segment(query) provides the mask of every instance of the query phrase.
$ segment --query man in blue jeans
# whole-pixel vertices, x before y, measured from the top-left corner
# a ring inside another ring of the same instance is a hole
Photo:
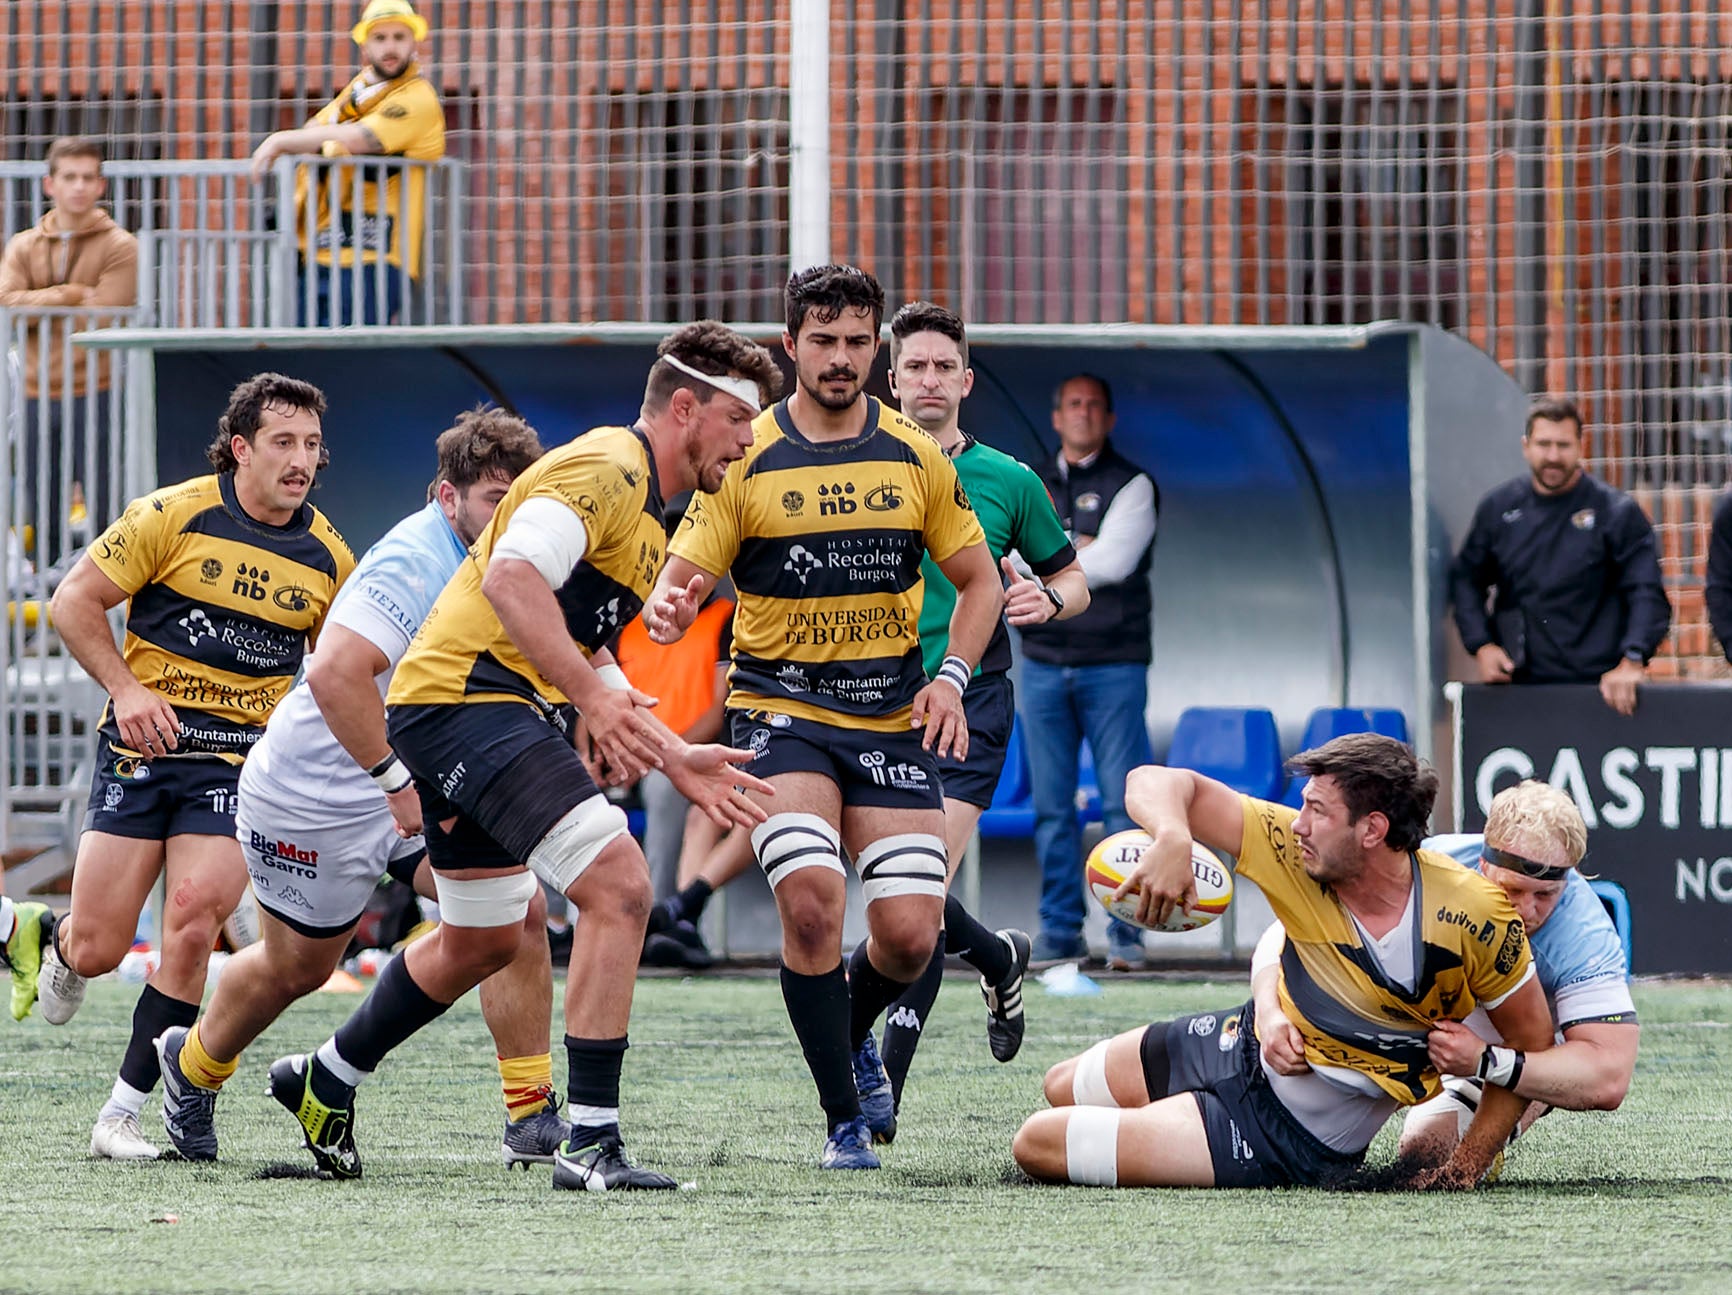
[[[1052,417],[1061,452],[1037,469],[1076,548],[1092,596],[1088,610],[1073,618],[1022,629],[1023,663],[1018,697],[1024,722],[1036,814],[1035,841],[1042,874],[1039,933],[1032,951],[1036,962],[1085,957],[1081,834],[1076,812],[1079,748],[1088,739],[1101,792],[1104,828],[1107,834],[1134,827],[1124,807],[1126,775],[1152,759],[1144,716],[1150,663],[1152,598],[1149,577],[1159,497],[1154,479],[1108,444],[1114,420],[1111,389],[1104,379],[1084,372],[1065,379],[1054,392]],[[1113,919],[1109,926],[1109,967],[1133,970],[1147,961],[1138,929]]]

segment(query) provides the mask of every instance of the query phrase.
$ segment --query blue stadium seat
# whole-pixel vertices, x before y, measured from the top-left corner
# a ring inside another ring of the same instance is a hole
[[[1606,909],[1613,922],[1622,943],[1627,975],[1633,966],[1632,931],[1631,909],[1625,889],[1618,883],[1603,879],[1590,879],[1589,884]]]
[[[1032,800],[1032,787],[1021,720],[1019,714],[1015,719],[1007,746],[1003,769],[991,803],[981,816],[978,829],[983,837],[1000,838],[1026,837],[1032,834],[1034,815]]]
[[[1273,800],[1282,790],[1281,756],[1274,715],[1263,708],[1194,707],[1183,710],[1175,726],[1166,762],[1169,767],[1187,768],[1218,780],[1245,795]]]
[[[1393,708],[1371,708],[1323,707],[1312,711],[1298,750],[1309,750],[1335,738],[1353,733],[1372,732],[1404,742],[1409,740],[1404,712]],[[1295,778],[1289,781],[1281,802],[1298,809],[1305,779]]]
[[[1405,743],[1409,741],[1409,726],[1404,712],[1396,708],[1371,708],[1367,710],[1371,723],[1371,731]]]

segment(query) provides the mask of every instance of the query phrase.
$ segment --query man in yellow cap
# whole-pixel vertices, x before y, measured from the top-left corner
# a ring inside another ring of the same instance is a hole
[[[405,280],[419,276],[424,231],[427,173],[418,167],[383,178],[363,170],[359,215],[352,211],[356,186],[352,167],[329,170],[311,184],[305,167],[297,178],[295,207],[303,274],[313,273],[311,289],[304,279],[297,294],[299,323],[320,325],[390,323],[400,311]],[[408,0],[370,0],[351,33],[365,60],[361,72],[303,127],[271,133],[253,153],[253,176],[261,179],[284,154],[318,153],[328,157],[375,155],[432,161],[444,155],[444,118],[437,92],[419,70],[416,47],[428,36],[428,25]],[[316,230],[314,252],[307,249],[310,222]],[[388,267],[382,278],[375,267],[382,257]]]

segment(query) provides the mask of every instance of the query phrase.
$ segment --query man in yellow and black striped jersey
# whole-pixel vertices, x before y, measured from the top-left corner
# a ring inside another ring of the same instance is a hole
[[[248,884],[234,825],[240,765],[292,681],[354,559],[343,539],[309,500],[317,471],[327,462],[321,420],[327,402],[316,386],[267,372],[236,386],[207,455],[217,471],[140,497],[86,552],[56,591],[51,605],[55,626],[71,653],[110,696],[99,733],[99,759],[75,865],[71,904],[44,952],[38,988],[44,1019],[60,1025],[82,1004],[85,979],[114,969],[130,947],[145,898],[160,874],[172,899],[161,916],[161,962],[140,996],[119,1076],[92,1134],[92,1155],[120,1159],[154,1158],[159,1152],[142,1135],[136,1115],[161,1074],[153,1041],[169,1028],[194,1022],[216,933]],[[106,611],[128,602],[124,648],[115,648]]]
[[[794,362],[798,389],[757,419],[752,447],[715,494],[695,499],[670,547],[670,559],[644,617],[653,639],[670,642],[684,632],[717,579],[730,570],[738,595],[728,710],[733,743],[758,753],[751,770],[776,788],[769,819],[753,831],[754,851],[771,884],[783,926],[782,991],[824,1109],[828,1138],[820,1164],[829,1169],[879,1168],[871,1143],[895,1136],[895,1101],[871,1032],[872,1022],[925,970],[937,941],[948,874],[937,755],[966,755],[967,731],[961,696],[998,620],[1003,600],[997,571],[955,468],[929,434],[863,392],[879,342],[885,296],[874,277],[851,266],[831,265],[798,272],[787,283],[785,349]],[[918,631],[927,551],[958,590],[947,656],[931,682],[924,672]],[[869,936],[844,971],[840,943],[846,897],[842,846],[852,855],[863,884]]]
[[[1442,853],[1420,848],[1437,791],[1437,777],[1406,745],[1379,735],[1354,733],[1293,757],[1288,768],[1307,779],[1300,810],[1253,799],[1192,771],[1144,765],[1127,778],[1126,808],[1153,841],[1119,891],[1135,899],[1142,920],[1158,923],[1196,895],[1190,859],[1193,840],[1235,858],[1236,875],[1259,886],[1285,930],[1285,941],[1260,944],[1252,978],[1274,971],[1276,1012],[1263,1021],[1253,1001],[1121,1033],[1050,1069],[1044,1085],[1051,1108],[1029,1117],[1012,1144],[1017,1162],[1036,1179],[1107,1186],[1333,1186],[1354,1175],[1378,1129],[1397,1108],[1422,1103],[1443,1091],[1428,1045],[1437,1022],[1465,1019],[1480,1006],[1507,1044],[1507,1073],[1491,1073],[1472,1122],[1443,1165],[1397,1165],[1397,1180],[1410,1187],[1470,1189],[1481,1181],[1527,1104],[1511,1090],[1527,1053],[1552,1047],[1552,1020],[1519,914],[1501,888]],[[1284,1064],[1270,1052],[1278,1034],[1305,1065]]]
[[[664,494],[713,490],[750,444],[753,417],[780,385],[770,353],[715,321],[698,321],[663,338],[646,380],[640,416],[632,426],[596,428],[543,456],[514,481],[401,658],[387,694],[388,752],[372,771],[388,789],[415,782],[442,925],[385,965],[369,998],[314,1053],[281,1057],[270,1069],[271,1093],[296,1117],[322,1174],[355,1178],[363,1167],[353,1135],[356,1090],[396,1047],[444,1013],[455,1000],[514,957],[539,876],[578,906],[564,1012],[570,1137],[554,1156],[553,1187],[594,1191],[674,1188],[675,1179],[631,1162],[619,1129],[621,1077],[637,965],[653,895],[643,854],[597,783],[635,778],[654,766],[719,825],[753,826],[764,817],[742,790],[765,786],[742,768],[750,752],[687,743],[654,717],[654,699],[632,687],[606,649],[650,593],[665,554]],[[587,766],[570,739],[575,706],[598,756]]]

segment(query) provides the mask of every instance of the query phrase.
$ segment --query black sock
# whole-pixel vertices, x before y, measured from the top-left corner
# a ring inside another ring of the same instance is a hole
[[[712,885],[706,880],[699,878],[678,892],[672,899],[671,908],[677,920],[685,920],[695,924],[699,921],[714,889]]]
[[[388,962],[380,973],[373,990],[333,1037],[338,1052],[345,1061],[364,1072],[373,1072],[389,1052],[448,1010],[450,1005],[433,1000],[413,979],[406,964],[406,955],[400,952]]]
[[[861,1116],[847,1039],[850,989],[841,963],[830,971],[819,975],[802,975],[782,966],[780,975],[782,991],[790,1019],[815,1082],[826,1119],[826,1131],[837,1123],[854,1120]]]
[[[882,1059],[892,1087],[895,1103],[899,1107],[905,1080],[922,1032],[942,983],[945,953],[941,947],[935,951],[923,974],[898,997],[888,1014],[883,1036]]]
[[[980,972],[990,985],[996,985],[1010,972],[1013,957],[1005,941],[971,915],[953,894],[946,897],[944,913],[946,952],[957,955]]]
[[[190,1028],[197,1018],[199,1004],[170,998],[149,984],[143,988],[134,1010],[129,1040],[119,1071],[119,1077],[132,1087],[144,1092],[152,1091],[160,1078],[160,1064],[154,1048],[154,1039],[167,1029],[176,1026]]]
[[[629,1045],[627,1036],[610,1039],[577,1038],[566,1034],[564,1041],[568,1063],[568,1101],[579,1105],[618,1108],[623,1057]],[[617,1123],[607,1127],[591,1125],[582,1126],[587,1136],[617,1131]]]
[[[160,1077],[160,1064],[154,1046],[154,1039],[167,1029],[177,1026],[190,1028],[197,1018],[199,1004],[173,999],[159,992],[154,986],[146,985],[141,993],[132,1018],[131,1034],[119,1071],[119,1077],[133,1088],[148,1093],[154,1089]]]
[[[850,996],[849,1041],[851,1050],[858,1050],[880,1014],[908,988],[908,983],[891,979],[872,965],[867,954],[868,941],[862,941],[848,960],[848,979]]]
[[[657,901],[651,905],[645,931],[646,937],[664,933],[678,921],[675,909],[678,897],[668,897]]]

